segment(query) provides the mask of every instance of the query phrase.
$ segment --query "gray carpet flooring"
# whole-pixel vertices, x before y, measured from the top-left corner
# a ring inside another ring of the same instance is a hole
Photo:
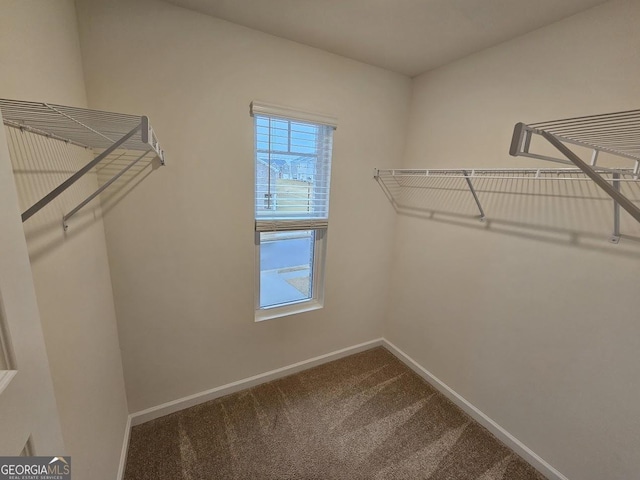
[[[241,480],[293,479],[306,480],[356,479],[379,480],[389,479],[468,480],[545,480],[542,476],[392,355],[386,349],[379,347],[169,415],[135,427],[132,431],[125,475],[125,480],[202,480],[206,479]]]

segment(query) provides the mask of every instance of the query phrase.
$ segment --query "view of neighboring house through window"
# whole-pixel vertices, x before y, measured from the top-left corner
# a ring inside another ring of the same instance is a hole
[[[322,305],[325,241],[328,224],[331,158],[333,126],[284,116],[258,112],[252,103],[255,133],[255,210],[258,269],[257,274],[257,311],[264,311],[277,316]]]

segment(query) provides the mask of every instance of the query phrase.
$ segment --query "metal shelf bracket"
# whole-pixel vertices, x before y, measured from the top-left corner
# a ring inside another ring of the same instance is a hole
[[[67,221],[86,205],[95,198],[149,153],[153,152],[159,160],[161,165],[165,165],[165,156],[147,116],[139,116],[99,111],[73,107],[15,100],[0,99],[0,117],[5,126],[45,137],[53,140],[98,151],[94,159],[88,163],[35,203],[22,214],[22,222],[26,221],[51,202],[117,150],[141,152],[135,159],[114,175],[94,192],[63,217],[62,225],[66,232],[68,226]]]
[[[470,177],[467,171],[463,170],[463,174],[477,206],[480,212],[480,216],[479,221],[484,222],[486,217],[484,211],[477,194]],[[472,173],[473,176],[473,170]]]
[[[627,111],[543,122],[529,125],[520,122],[515,125],[509,152],[512,156],[521,156],[559,163],[575,165],[608,195],[612,198],[614,203],[613,222],[613,233],[610,238],[611,243],[619,243],[621,237],[620,228],[620,206],[640,223],[640,208],[621,192],[621,180],[637,180],[640,173],[640,110]],[[563,157],[555,157],[530,152],[533,135],[539,135],[561,153]],[[607,168],[598,163],[600,153],[605,153],[633,163],[631,168]],[[590,163],[583,161],[568,145],[587,148],[592,150]],[[610,182],[602,176],[603,172],[611,176]]]

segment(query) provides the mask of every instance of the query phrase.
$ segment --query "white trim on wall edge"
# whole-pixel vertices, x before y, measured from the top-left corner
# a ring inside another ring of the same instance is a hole
[[[131,429],[132,415],[128,415],[127,420],[125,427],[124,438],[123,443],[119,465],[117,476],[117,480],[123,480],[129,444],[130,436]]]
[[[553,467],[506,430],[447,385],[388,340],[384,339],[382,344],[400,360],[455,404],[476,421],[488,430],[501,441],[550,480],[567,480],[569,479]]]
[[[126,461],[131,427],[242,390],[296,373],[335,360],[382,345],[421,377],[494,435],[507,446],[519,455],[550,480],[567,480],[569,479],[545,461],[534,452],[485,414],[388,340],[381,338],[336,351],[254,376],[146,409],[129,415],[127,422],[117,480],[122,480]]]
[[[166,415],[177,412],[190,407],[258,385],[290,375],[341,358],[382,345],[384,340],[380,338],[309,359],[287,366],[260,374],[205,391],[188,396],[153,407],[131,414],[131,425],[135,426]]]

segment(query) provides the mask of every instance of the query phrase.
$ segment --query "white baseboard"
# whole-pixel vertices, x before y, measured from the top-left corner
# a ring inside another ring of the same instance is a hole
[[[127,456],[130,436],[132,416],[128,414],[125,430],[123,443],[120,460],[117,477],[117,480],[123,480]]]
[[[336,351],[251,377],[188,396],[134,413],[130,415],[132,427],[163,416],[245,389],[290,375],[331,361],[382,345],[384,340],[380,338]]]
[[[569,480],[562,474],[493,420],[393,344],[384,338],[380,338],[303,361],[261,374],[188,396],[131,414],[128,418],[117,480],[122,480],[128,448],[130,431],[131,427],[242,390],[296,373],[344,357],[382,345],[399,359],[450,400],[550,480]]]
[[[511,449],[550,480],[568,480],[568,478],[558,471],[493,420],[460,395],[396,346],[384,338],[383,345],[400,360],[455,404],[476,421],[488,430],[503,443]]]

